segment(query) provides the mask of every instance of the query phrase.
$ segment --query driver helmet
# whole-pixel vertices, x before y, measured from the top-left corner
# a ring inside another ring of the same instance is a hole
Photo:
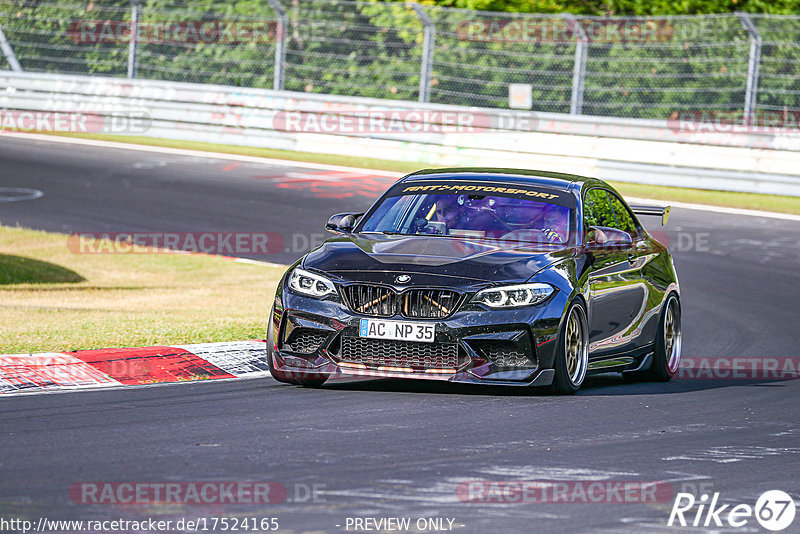
[[[543,210],[542,217],[541,228],[553,242],[559,241],[563,241],[565,237],[567,226],[567,219],[565,209],[557,205],[547,204]]]

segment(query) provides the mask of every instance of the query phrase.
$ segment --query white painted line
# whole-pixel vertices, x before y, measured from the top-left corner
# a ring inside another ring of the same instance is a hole
[[[289,264],[282,264],[247,258],[243,258],[202,252],[165,248],[156,248],[155,250],[160,253],[194,256],[200,256],[212,258],[220,258],[233,261],[237,263],[249,264],[254,265],[270,267],[286,268]]]
[[[364,168],[349,167],[308,162],[301,162],[242,155],[220,153],[117,142],[25,133],[11,132],[2,134],[11,137],[41,141],[138,151],[237,161],[289,167],[308,168],[357,173],[361,174],[365,173],[396,178],[405,176],[401,173]],[[625,196],[628,201],[662,205],[669,205],[679,208],[706,211],[745,216],[762,217],[795,221],[800,221],[800,216],[791,214],[689,203],[649,199],[642,199]]]
[[[289,266],[286,264],[282,264],[251,259],[247,258],[233,258],[235,262],[240,263],[273,267],[278,267],[285,268]]]

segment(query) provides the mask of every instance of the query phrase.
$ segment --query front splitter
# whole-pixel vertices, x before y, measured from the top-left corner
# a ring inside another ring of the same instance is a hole
[[[438,369],[434,370],[403,370],[399,368],[389,369],[385,368],[381,369],[354,365],[329,363],[312,369],[289,366],[285,366],[281,369],[288,372],[305,373],[316,373],[327,374],[331,376],[354,376],[376,378],[384,378],[422,380],[500,386],[533,387],[547,386],[552,384],[554,373],[554,369],[542,369],[535,373],[532,378],[521,380],[508,380],[500,374],[495,378],[482,378],[473,374],[468,370],[462,371]]]

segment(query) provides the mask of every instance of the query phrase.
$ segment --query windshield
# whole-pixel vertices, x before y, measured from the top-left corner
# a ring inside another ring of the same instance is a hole
[[[469,237],[552,244],[567,244],[570,234],[571,211],[569,207],[552,203],[551,199],[532,200],[528,189],[514,189],[491,187],[495,189],[521,192],[517,194],[458,194],[458,188],[452,193],[437,193],[441,188],[435,188],[436,193],[419,193],[412,191],[405,194],[389,194],[380,201],[360,224],[359,232],[377,232],[391,234]],[[545,196],[538,192],[536,198]],[[461,192],[467,188],[460,187]]]

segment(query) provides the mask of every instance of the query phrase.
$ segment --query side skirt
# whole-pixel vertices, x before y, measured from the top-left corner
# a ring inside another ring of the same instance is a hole
[[[653,357],[653,344],[620,354],[610,355],[601,360],[589,361],[588,374],[596,374],[612,372],[632,372],[646,370],[652,365]]]

